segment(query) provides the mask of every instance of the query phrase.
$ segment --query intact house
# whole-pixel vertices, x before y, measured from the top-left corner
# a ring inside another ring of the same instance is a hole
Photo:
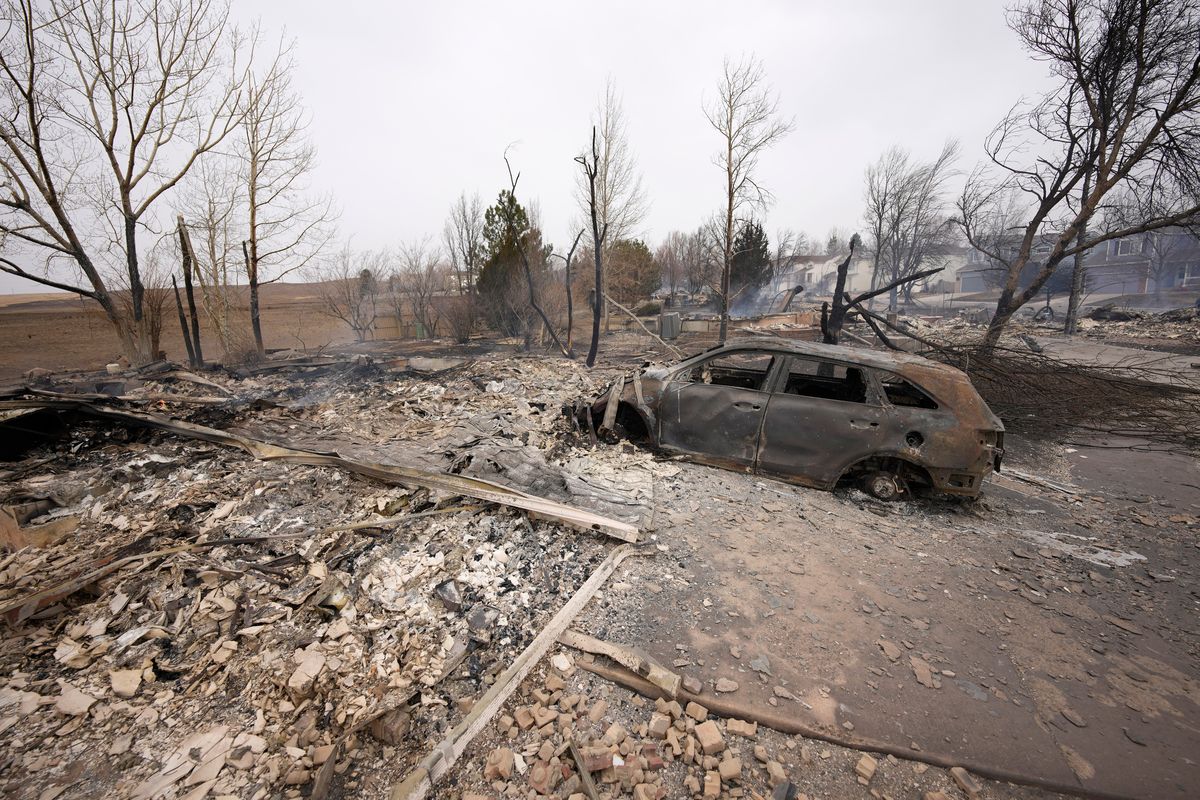
[[[1087,291],[1115,295],[1155,293],[1175,289],[1200,288],[1200,238],[1182,228],[1168,228],[1108,241],[1088,251],[1085,257]],[[972,247],[967,253],[966,264],[958,272],[955,283],[955,293],[970,294],[996,288],[1004,278],[1003,267]],[[1025,286],[1031,281],[1051,249],[1048,242],[1035,246],[1031,259],[1021,278],[1020,285]],[[1060,265],[1059,270],[1070,271],[1074,258],[1068,258]],[[1008,249],[1015,255],[1015,243]]]

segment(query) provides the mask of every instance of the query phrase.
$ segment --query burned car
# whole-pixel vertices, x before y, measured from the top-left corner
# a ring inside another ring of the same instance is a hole
[[[652,366],[617,382],[593,402],[579,408],[581,421],[603,437],[623,436],[692,460],[827,490],[845,481],[855,481],[877,498],[892,499],[923,489],[970,497],[978,496],[985,475],[1001,467],[1004,428],[961,370],[914,355],[782,340],[729,342],[669,366]]]

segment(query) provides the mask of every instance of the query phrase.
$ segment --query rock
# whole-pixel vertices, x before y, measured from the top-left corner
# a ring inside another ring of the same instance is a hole
[[[288,688],[301,698],[308,696],[312,691],[316,679],[325,666],[325,655],[317,649],[297,650],[294,659],[299,664],[288,680]]]
[[[768,775],[768,782],[770,786],[774,787],[787,782],[787,777],[783,767],[779,762],[773,760],[767,762],[766,767]]]
[[[142,680],[142,671],[137,669],[117,670],[109,672],[110,683],[114,694],[121,698],[128,699],[133,697],[137,692]]]
[[[608,743],[612,745],[618,745],[625,740],[628,734],[623,726],[618,723],[613,723],[606,731],[603,738]]]
[[[512,776],[514,768],[514,752],[508,748],[497,748],[488,755],[484,770],[484,776],[487,781],[508,780]]]
[[[532,711],[534,719],[534,724],[539,728],[556,721],[558,717],[558,713],[552,709],[547,708],[540,706],[535,706]]]
[[[574,665],[573,661],[569,655],[560,652],[554,655],[551,659],[551,666],[564,675],[570,676],[574,669]]]
[[[1068,720],[1072,724],[1080,728],[1088,726],[1084,718],[1071,708],[1067,707],[1061,710],[1062,716]]]
[[[714,688],[717,693],[730,693],[738,691],[740,685],[736,681],[726,678],[721,678],[716,681]]]
[[[730,782],[740,777],[742,769],[742,763],[740,758],[735,758],[729,757],[720,762],[718,767],[718,771],[722,781]]]
[[[698,722],[706,721],[708,714],[707,708],[691,700],[685,708],[685,712],[687,716]]]
[[[808,795],[798,793],[797,787],[789,781],[785,780],[775,786],[771,796],[771,800],[808,800]]]
[[[932,666],[919,657],[914,656],[910,656],[909,659],[911,667],[919,683],[929,688],[935,688]]]
[[[523,706],[516,709],[514,713],[514,721],[521,730],[526,730],[534,724],[534,717],[529,707]]]
[[[93,704],[97,703],[97,698],[83,692],[73,685],[64,681],[59,681],[62,692],[55,704],[56,711],[66,716],[78,716],[86,714]]]
[[[459,587],[455,581],[451,579],[438,584],[434,590],[436,595],[443,605],[448,611],[455,612],[460,611],[463,606],[462,596]]]
[[[731,735],[735,735],[751,739],[756,738],[757,732],[757,723],[730,718],[726,723],[726,732]]]
[[[721,784],[719,772],[710,771],[705,774],[703,793],[702,797],[706,800],[716,800],[720,797],[721,791]]]
[[[750,668],[760,673],[770,676],[772,675],[770,664],[767,656],[765,654],[757,657],[749,662]]]
[[[703,691],[703,683],[698,679],[692,676],[684,676],[682,679],[682,688],[691,695],[700,695]]]
[[[545,686],[546,690],[552,694],[555,692],[561,691],[565,688],[565,684],[562,678],[556,674],[551,674],[546,677]]]
[[[894,643],[886,640],[880,639],[878,644],[887,658],[894,662],[898,660],[902,653],[900,647]]]
[[[371,735],[380,742],[393,746],[397,746],[405,742],[410,728],[411,720],[410,714],[403,709],[393,709],[371,722],[368,728]]]
[[[859,783],[866,785],[871,781],[878,767],[878,763],[872,756],[864,754],[859,760],[855,766],[855,771],[858,777]]]
[[[706,755],[713,755],[722,752],[725,748],[725,744],[719,729],[714,721],[709,720],[698,724],[695,729],[695,735],[702,751]]]
[[[766,748],[761,745],[755,745],[753,752],[756,760],[763,764],[767,763],[769,759]]]
[[[527,779],[529,786],[540,795],[549,795],[557,785],[562,776],[562,772],[544,761],[539,760],[530,767]]]
[[[657,800],[658,794],[658,786],[654,784],[643,783],[634,786],[634,800]]]
[[[579,750],[584,762],[583,769],[588,772],[598,772],[612,767],[614,762],[612,751],[606,747],[585,747]]]
[[[962,767],[954,767],[949,770],[952,777],[961,790],[968,796],[969,800],[977,800],[983,788],[978,779]]]
[[[132,741],[132,735],[128,734],[115,738],[107,751],[109,755],[120,755],[126,753],[130,749]]]
[[[1132,742],[1140,746],[1146,746],[1149,744],[1144,737],[1137,732],[1123,726],[1122,731],[1124,736]]]
[[[600,721],[604,716],[607,711],[608,706],[606,701],[604,699],[600,699],[592,705],[588,712],[588,717],[591,722],[595,723]]]
[[[292,768],[287,774],[284,779],[284,783],[288,785],[302,785],[308,783],[310,779],[310,771],[302,767],[298,766]]]
[[[658,739],[662,739],[666,737],[667,730],[671,727],[672,723],[670,716],[661,713],[655,712],[651,717],[647,730],[647,735]]]
[[[334,751],[334,745],[328,744],[316,747],[313,752],[312,758],[313,764],[318,766],[324,764],[332,755]]]

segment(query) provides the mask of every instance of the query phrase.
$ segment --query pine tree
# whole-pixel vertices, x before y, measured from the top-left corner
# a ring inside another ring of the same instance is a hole
[[[742,226],[734,241],[731,262],[730,283],[732,292],[745,288],[758,289],[770,281],[773,273],[768,239],[761,225],[752,219]]]

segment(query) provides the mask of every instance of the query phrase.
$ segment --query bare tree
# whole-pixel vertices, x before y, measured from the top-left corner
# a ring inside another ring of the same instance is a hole
[[[687,273],[690,243],[688,234],[678,231],[671,231],[656,250],[655,257],[660,265],[664,283],[669,293],[670,302],[673,302],[679,288],[685,284]]]
[[[389,254],[383,250],[354,251],[347,242],[315,275],[322,313],[342,321],[350,327],[359,343],[367,340],[374,328],[378,315],[378,306],[382,288],[379,281],[388,271]]]
[[[1200,41],[1200,4],[1195,0],[1036,0],[1024,3],[1010,13],[1010,24],[1036,58],[1047,61],[1060,83],[1032,106],[1014,108],[987,138],[986,149],[990,165],[973,172],[958,201],[958,220],[972,245],[1003,269],[1004,279],[995,313],[983,342],[986,351],[994,348],[1014,311],[1035,297],[1063,260],[1106,241],[1175,225],[1200,212]],[[1113,190],[1152,194],[1166,181],[1183,189],[1179,204],[1124,226],[1089,226]],[[1015,204],[1020,208],[1019,225],[996,245],[997,216],[1008,214]],[[1046,258],[1033,261],[1035,246],[1048,246]],[[1088,192],[1078,191],[1087,176]],[[1022,278],[1032,260],[1031,276]]]
[[[415,321],[424,328],[426,338],[434,338],[442,313],[437,301],[446,294],[448,286],[448,271],[437,248],[426,238],[401,245],[398,254],[398,271],[394,274],[396,286],[408,302]]]
[[[899,279],[944,262],[956,235],[949,223],[951,217],[946,196],[946,184],[953,174],[953,165],[958,153],[958,142],[948,141],[934,160],[925,163],[914,162],[906,151],[895,146],[883,154],[877,162],[866,169],[866,208],[865,218],[870,234],[869,246],[873,256],[872,288],[885,280],[893,285],[888,308],[894,312],[898,306],[898,292],[903,291],[910,302],[914,282],[898,283]]]
[[[484,223],[484,208],[478,192],[469,199],[464,191],[452,205],[443,232],[443,241],[457,279],[459,294],[474,293],[477,273],[485,254],[485,245],[483,237]]]
[[[620,97],[613,81],[609,79],[596,109],[594,132],[598,132],[599,147],[596,152],[595,204],[600,226],[610,232],[605,241],[610,244],[634,236],[647,211],[647,202],[636,161],[629,146],[627,128]],[[593,191],[585,172],[577,185],[577,194],[580,208],[585,218],[590,215]],[[617,277],[613,270],[619,268],[607,258],[610,254],[606,252],[603,256],[610,264],[606,280]],[[602,309],[605,331],[609,330],[609,311],[606,303]],[[607,294],[610,288],[605,283],[601,290]]]
[[[139,258],[138,233],[158,222],[154,211],[204,154],[219,146],[243,119],[242,94],[247,77],[242,37],[228,24],[229,6],[217,0],[147,0],[135,3],[71,2],[50,0],[35,9],[33,0],[20,0],[4,6],[5,30],[0,48],[0,168],[4,173],[0,199],[0,229],[6,244],[0,271],[94,299],[104,310],[132,363],[146,363],[156,355],[147,323],[143,271]],[[56,278],[60,271],[80,273],[84,285]],[[128,304],[117,299],[120,290],[128,293]]]
[[[686,282],[689,293],[695,294],[706,288],[719,287],[721,270],[720,263],[723,252],[712,235],[708,225],[703,225],[687,236],[686,277]]]
[[[722,137],[722,148],[714,158],[714,164],[723,170],[725,178],[725,205],[722,211],[723,226],[715,232],[721,249],[720,315],[719,342],[724,343],[728,332],[730,277],[734,241],[740,213],[747,209],[765,209],[773,197],[760,182],[756,173],[759,159],[763,152],[792,130],[793,122],[779,118],[777,98],[767,86],[764,68],[756,58],[750,57],[735,64],[726,59],[716,98],[704,110],[710,124]]]
[[[314,197],[309,192],[309,176],[315,165],[315,150],[307,134],[308,118],[299,95],[292,86],[293,64],[291,46],[283,45],[266,69],[248,80],[242,141],[237,151],[245,181],[245,198],[247,214],[246,265],[250,296],[250,314],[255,344],[260,355],[264,352],[259,310],[259,286],[276,281],[292,272],[304,269],[332,240],[335,214],[331,196]]]

